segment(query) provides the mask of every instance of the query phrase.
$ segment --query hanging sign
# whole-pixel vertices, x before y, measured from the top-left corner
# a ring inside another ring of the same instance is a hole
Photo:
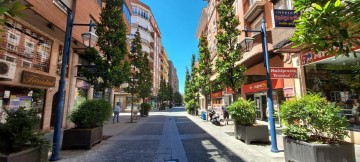
[[[274,13],[275,27],[295,27],[295,25],[294,20],[295,20],[299,19],[300,15],[300,12],[295,13],[295,10],[290,10],[274,9]]]
[[[251,84],[243,85],[241,89],[243,94],[250,93],[265,91],[267,90],[267,82],[265,79],[264,81],[256,82]],[[281,79],[272,79],[272,88],[274,89],[278,89],[283,88],[283,80]]]
[[[55,87],[56,78],[54,77],[40,74],[27,71],[23,71],[22,76],[22,78],[21,83],[36,86],[51,87]]]
[[[222,97],[222,91],[218,91],[220,92],[213,93],[211,94],[211,98],[214,98],[212,99]]]
[[[276,67],[270,67],[270,78],[273,79],[287,79],[298,78],[298,75],[297,68],[292,68]]]
[[[295,92],[293,87],[289,88],[283,88],[284,96],[285,97],[294,97],[295,96]]]

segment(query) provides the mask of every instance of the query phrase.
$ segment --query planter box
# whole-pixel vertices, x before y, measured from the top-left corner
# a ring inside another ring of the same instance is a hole
[[[296,161],[303,162],[301,161],[318,162],[354,162],[356,161],[355,157],[355,153],[354,144],[349,143],[345,142],[340,144],[317,144],[294,140],[284,136],[284,145],[285,161]]]
[[[267,125],[262,125],[246,126],[235,124],[235,128],[234,133],[235,131],[235,137],[238,139],[240,139],[244,140],[246,144],[250,144],[250,142],[255,141],[264,141],[268,142],[269,140],[269,131]]]
[[[63,138],[62,149],[76,148],[80,148],[91,149],[91,148],[93,145],[101,142],[103,134],[103,127],[96,127],[98,128],[86,129],[72,129],[64,130]]]
[[[0,154],[0,162],[44,162],[48,161],[48,155],[49,145],[43,145],[41,146],[30,148],[26,150],[15,153],[14,153],[7,155]]]

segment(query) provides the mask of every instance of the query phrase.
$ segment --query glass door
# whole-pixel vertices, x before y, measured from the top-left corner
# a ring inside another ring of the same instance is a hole
[[[261,120],[261,108],[262,104],[261,106],[261,100],[260,96],[255,95],[254,99],[255,103],[256,113],[256,119]]]

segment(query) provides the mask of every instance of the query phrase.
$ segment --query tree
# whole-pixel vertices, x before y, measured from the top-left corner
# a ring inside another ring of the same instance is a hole
[[[144,72],[144,61],[143,57],[144,53],[142,51],[141,38],[139,30],[135,31],[135,35],[130,47],[131,51],[129,55],[129,59],[131,63],[132,69],[130,73],[130,77],[128,78],[127,82],[129,86],[125,88],[125,91],[131,94],[131,114],[134,114],[133,113],[133,106],[134,102],[136,102],[139,96],[140,90],[140,82],[143,82],[144,85],[144,80],[140,81],[142,79],[146,79],[142,76],[141,72]],[[131,121],[132,123],[133,116],[134,115],[131,115]]]
[[[190,91],[191,93],[190,89],[191,88],[190,86],[190,82],[191,76],[190,76],[188,68],[186,66],[186,76],[185,83],[184,92],[185,90],[184,97],[184,101],[187,103],[190,99],[190,94],[191,96]]]
[[[152,76],[149,64],[148,53],[144,53],[143,57],[142,58],[142,65],[140,69],[139,87],[139,95],[142,99],[144,103],[145,98],[151,97],[150,96],[152,92]]]
[[[187,108],[189,112],[193,113],[194,110],[199,107],[199,98],[198,94],[199,90],[198,79],[198,75],[196,62],[196,58],[195,54],[192,55],[191,68],[191,73],[189,82],[187,86],[188,86],[188,91],[189,91],[187,95],[189,101],[187,103],[186,108]]]
[[[96,64],[90,68],[83,68],[81,71],[87,79],[92,86],[93,84],[95,89],[103,92],[103,98],[105,98],[106,89],[114,87],[119,86],[127,80],[129,75],[130,68],[129,64],[124,57],[128,55],[128,50],[126,42],[126,27],[122,15],[123,0],[107,0],[104,9],[103,7],[100,16],[100,23],[96,23],[96,34],[99,36],[97,44],[100,48],[101,54],[94,48],[87,48],[84,55],[89,62]]]
[[[179,92],[176,91],[174,94],[174,102],[176,106],[177,106],[181,105],[183,101],[182,96]]]
[[[172,107],[173,102],[174,98],[174,92],[172,87],[170,83],[168,81],[167,86],[167,100],[168,100],[170,105],[168,106],[171,107]]]
[[[198,79],[200,87],[200,92],[204,95],[205,101],[206,110],[208,111],[207,104],[208,106],[208,97],[209,95],[211,99],[211,95],[210,95],[213,89],[213,88],[211,85],[210,76],[211,78],[212,72],[212,62],[209,49],[208,48],[208,42],[205,35],[203,34],[201,35],[199,46],[199,66],[198,70],[199,74],[199,79]]]
[[[242,65],[236,65],[242,59],[243,55],[243,51],[241,45],[238,43],[237,38],[241,33],[237,28],[240,23],[238,19],[235,16],[233,5],[235,0],[222,0],[220,6],[218,9],[219,17],[219,26],[217,38],[217,49],[218,57],[216,62],[217,80],[225,86],[231,88],[233,93],[233,102],[237,99],[238,92],[242,85],[246,82],[246,78],[243,74],[247,68]]]
[[[2,17],[6,14],[8,14],[13,17],[14,17],[21,14],[20,13],[21,11],[27,8],[27,7],[21,4],[19,0],[0,0],[0,25],[3,26],[6,20]],[[0,33],[1,32],[4,30],[0,29]]]
[[[291,40],[297,47],[302,45],[317,53],[320,51],[324,51],[328,54],[345,54],[347,57],[353,51],[356,46],[360,46],[360,5],[359,0],[297,0],[294,5],[297,10],[295,12],[301,12],[301,16],[296,22],[296,28],[297,30]]]
[[[162,106],[167,99],[167,85],[165,80],[163,78],[160,82],[160,86],[157,98],[158,100],[159,102],[160,100],[161,106],[159,107],[163,107]]]

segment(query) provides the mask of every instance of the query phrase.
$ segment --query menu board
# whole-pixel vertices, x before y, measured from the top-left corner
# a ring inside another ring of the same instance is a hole
[[[29,108],[31,107],[32,97],[30,96],[20,96],[12,95],[10,96],[10,100],[9,109],[12,110],[16,110],[20,107],[24,107]]]

